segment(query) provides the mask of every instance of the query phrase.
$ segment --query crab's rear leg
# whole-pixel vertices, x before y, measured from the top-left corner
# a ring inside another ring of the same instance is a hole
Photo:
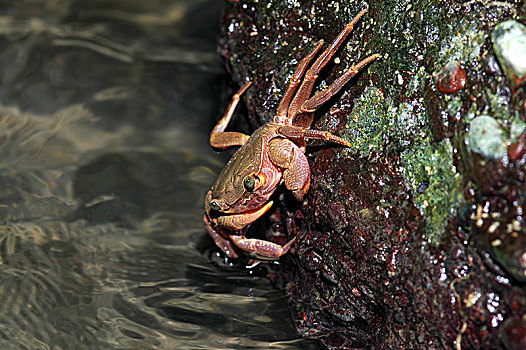
[[[357,74],[362,67],[366,65],[380,56],[379,54],[374,54],[361,61],[357,64],[351,67],[341,76],[333,82],[330,86],[323,90],[318,92],[304,103],[301,107],[299,113],[310,113],[315,111],[317,107],[321,105],[327,101],[333,96],[353,77]]]
[[[352,145],[347,141],[327,131],[321,130],[308,129],[300,127],[294,126],[283,126],[278,129],[279,134],[287,138],[296,139],[313,139],[322,140],[330,142],[335,143],[348,147],[352,147]]]
[[[280,102],[277,112],[276,116],[274,118],[274,122],[280,123],[284,123],[287,118],[287,113],[290,103],[294,96],[297,87],[301,81],[303,75],[313,57],[315,56],[323,44],[323,39],[316,44],[316,45],[309,53],[308,55],[301,60],[296,69],[292,77],[291,77],[289,85]]]
[[[292,119],[300,110],[302,106],[308,99],[311,93],[318,74],[336,52],[346,38],[351,32],[355,24],[368,10],[364,9],[349,23],[345,27],[331,44],[318,58],[309,69],[306,73],[304,79],[291,103],[290,103],[288,111],[288,118]],[[309,125],[298,125],[305,127],[310,127],[310,123],[312,122],[312,118],[308,118],[305,122]]]
[[[244,145],[249,138],[249,136],[245,134],[237,132],[226,132],[224,131],[231,119],[242,95],[250,86],[252,82],[246,82],[233,97],[224,115],[213,129],[210,135],[210,144],[212,147],[225,149],[231,146],[239,146]]]

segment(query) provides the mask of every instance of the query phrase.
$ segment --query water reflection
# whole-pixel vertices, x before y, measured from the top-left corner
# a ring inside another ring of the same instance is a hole
[[[159,1],[41,1],[0,3],[0,163],[0,293],[3,303],[0,313],[0,349],[315,349],[317,343],[299,339],[290,319],[286,298],[265,278],[265,266],[252,270],[223,268],[211,258],[213,246],[202,225],[202,199],[224,161],[210,150],[206,142],[209,127],[218,117],[223,78],[221,64],[214,49],[221,2],[214,0]]]

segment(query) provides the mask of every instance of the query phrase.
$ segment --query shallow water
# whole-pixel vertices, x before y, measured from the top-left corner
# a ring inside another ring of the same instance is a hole
[[[208,132],[226,102],[220,99],[220,92],[225,90],[225,78],[215,43],[222,2],[215,0],[189,0],[146,2],[140,0],[88,1],[40,1],[0,2],[0,137],[0,271],[0,349],[318,349],[316,342],[299,338],[291,319],[286,297],[265,277],[265,267],[251,270],[223,265],[202,225],[202,198],[224,163],[226,155],[218,156],[207,145]]]

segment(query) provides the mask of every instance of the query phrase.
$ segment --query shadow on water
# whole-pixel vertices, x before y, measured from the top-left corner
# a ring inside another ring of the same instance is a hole
[[[263,270],[225,269],[211,259],[212,245],[202,225],[202,198],[225,161],[207,146],[207,135],[221,108],[219,96],[225,77],[215,47],[222,2],[216,0],[140,1],[95,1],[39,0],[28,2],[0,2],[0,158],[0,214],[0,349],[317,349],[317,342],[300,339],[291,321],[286,298],[272,287]]]

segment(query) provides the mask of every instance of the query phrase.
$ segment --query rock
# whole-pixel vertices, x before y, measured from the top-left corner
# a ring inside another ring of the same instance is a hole
[[[466,83],[466,72],[458,61],[453,60],[449,63],[438,73],[437,80],[437,86],[440,91],[444,93],[453,93],[465,87]]]
[[[467,140],[468,144],[472,151],[479,153],[488,158],[495,159],[499,159],[505,156],[507,152],[506,140],[499,124],[494,118],[487,115],[480,115],[472,120],[470,123],[470,127]]]
[[[515,318],[511,318],[500,327],[501,328],[500,332],[502,341],[507,350],[521,350],[526,348],[526,323],[523,315],[523,319]]]
[[[514,315],[526,314],[526,287],[519,277],[523,270],[521,248],[526,246],[526,199],[525,193],[526,163],[519,146],[507,147],[522,140],[524,128],[520,109],[524,102],[513,81],[501,77],[498,69],[487,71],[495,50],[488,44],[494,25],[511,17],[524,18],[526,9],[517,3],[486,5],[480,2],[386,1],[368,0],[369,11],[331,62],[321,73],[313,92],[328,86],[349,66],[372,53],[382,53],[382,59],[374,62],[315,114],[315,129],[328,130],[349,140],[354,145],[350,149],[326,145],[306,148],[311,170],[311,187],[302,204],[284,194],[281,208],[290,233],[298,237],[292,254],[287,254],[281,261],[277,283],[291,298],[299,330],[307,336],[319,337],[328,348],[408,349],[481,348],[504,349],[499,327]],[[246,101],[253,126],[270,121],[296,65],[320,38],[328,43],[362,8],[363,3],[350,0],[300,2],[262,0],[251,2],[229,2],[224,17],[221,50],[238,85],[249,79],[255,82]],[[521,80],[522,64],[513,60],[512,71]],[[496,57],[509,57],[504,46]],[[515,337],[511,344],[520,344],[522,338]]]
[[[517,86],[523,83],[526,77],[526,26],[514,20],[507,20],[496,25],[491,35],[494,47],[498,60],[511,82]]]

